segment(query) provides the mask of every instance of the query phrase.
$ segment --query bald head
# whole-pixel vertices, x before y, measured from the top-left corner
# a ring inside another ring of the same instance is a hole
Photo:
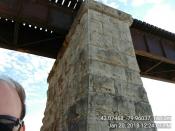
[[[13,116],[19,118],[20,118],[22,109],[22,104],[19,96],[14,86],[2,80],[0,80],[0,115],[8,115]]]

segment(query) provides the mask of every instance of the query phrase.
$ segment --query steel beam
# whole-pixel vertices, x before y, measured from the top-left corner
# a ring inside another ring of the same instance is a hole
[[[49,2],[49,0],[45,1],[37,0],[33,1],[35,0],[2,0],[4,1],[0,1],[0,16],[5,18],[12,19],[19,22],[25,22],[31,24],[37,25],[38,26],[47,28],[51,30],[54,30],[60,33],[66,33],[69,29],[72,23],[77,11],[76,9],[72,9],[73,4],[71,7],[67,7],[59,4],[57,7],[54,3],[55,2]],[[71,2],[75,4],[81,3],[80,1],[78,2]]]
[[[154,79],[171,82],[175,83],[175,71],[174,73],[175,67],[175,34],[166,31],[152,25],[136,20],[135,19],[130,29],[133,42],[138,63],[140,68],[141,74],[142,76],[152,78],[150,79]]]

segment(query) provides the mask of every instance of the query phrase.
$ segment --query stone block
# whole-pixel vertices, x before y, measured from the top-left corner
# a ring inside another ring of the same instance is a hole
[[[114,99],[114,104],[117,105],[119,114],[121,114],[123,116],[129,116],[127,115],[131,116],[134,116],[135,114],[135,109],[134,102],[130,100],[129,99],[127,96],[115,96]]]
[[[103,14],[100,12],[93,10],[89,10],[88,13],[88,18],[96,21],[102,22],[103,18]]]
[[[113,36],[117,38],[120,38],[120,32],[118,26],[117,26],[111,22],[112,23],[107,23],[109,24],[105,23],[101,24],[103,25],[103,32],[101,32],[105,35],[108,35]]]
[[[110,16],[121,20],[129,24],[129,26],[132,22],[132,18],[131,15],[125,13],[119,10],[113,8],[106,5],[104,5],[101,3],[95,1],[91,1],[91,0],[87,2],[89,4],[87,5],[91,10],[95,10],[104,14],[108,16]]]
[[[94,32],[90,34],[90,39],[89,43],[92,45],[94,45],[100,48],[104,48],[104,49],[108,48],[112,48],[112,36],[106,35],[101,34],[97,32]]]
[[[134,71],[130,69],[125,69],[125,74],[126,72],[125,76],[126,74],[126,81],[129,83],[138,84],[142,85],[142,83],[139,72]]]
[[[120,47],[122,44],[121,45],[122,41],[121,42],[120,38],[119,34],[113,34],[112,39],[112,44],[113,46],[111,47],[117,51],[122,53],[123,52],[119,49],[122,47]]]
[[[94,75],[93,78],[93,92],[101,93],[105,93],[109,94],[107,93],[111,94],[115,94],[114,81],[112,78],[108,78],[104,76],[102,76]]]
[[[153,114],[150,106],[149,103],[141,102],[136,102],[135,105],[135,111],[137,116],[152,116]]]
[[[90,92],[89,95],[89,103],[88,103],[90,108],[95,108],[93,109],[100,107],[101,108],[106,107],[108,109],[107,112],[113,105],[113,98],[111,94],[104,93]]]
[[[144,99],[146,100],[146,98],[140,97],[140,95],[138,94],[140,90],[138,89],[142,88],[141,85],[132,84],[130,83],[126,83],[126,81],[116,80],[115,78],[115,83],[114,83],[117,97],[118,96],[127,96],[128,99],[132,101],[140,101]]]
[[[89,21],[88,26],[89,32],[93,33],[94,32],[102,33],[103,32],[102,29],[102,23],[99,21],[93,20],[93,19]]]
[[[66,126],[68,129],[68,131],[75,131],[86,130],[87,123],[86,118],[87,120],[87,100],[89,99],[85,98],[83,99],[81,99],[71,106],[70,106],[68,111],[65,116],[67,116],[66,123],[67,121]]]
[[[139,86],[138,88],[138,92],[137,92],[140,99],[140,101],[142,101],[146,103],[150,102],[149,101],[147,95],[147,93],[144,87],[143,86]]]
[[[75,46],[77,45],[79,38],[78,40],[79,36],[78,38],[79,35],[80,37],[82,30],[81,31],[82,27],[80,24],[78,24],[71,33],[69,33],[66,37],[67,42],[71,43]],[[69,46],[69,48],[70,48],[70,47]]]
[[[89,20],[88,13],[89,12],[82,12],[83,14],[82,13],[81,17],[79,21],[79,24],[84,27],[84,26],[88,24],[88,18]],[[75,24],[75,26],[76,26],[76,25]]]
[[[128,41],[122,41],[119,34],[119,37],[115,36],[115,34],[113,34],[112,39],[113,48],[114,48],[120,52],[126,55],[134,56],[135,58],[135,51],[132,43]]]
[[[114,49],[110,48],[112,49],[107,49],[99,48],[95,46],[89,46],[90,58],[94,60],[100,61],[105,63],[117,66],[126,66],[127,63],[126,62],[125,56],[119,52],[118,52]]]
[[[129,33],[127,32],[121,32],[120,30],[120,37],[122,41],[127,41],[131,43],[132,41],[132,40],[130,32]]]
[[[104,76],[111,78],[109,77],[116,79],[125,80],[126,82],[126,77],[125,68],[117,66],[115,66],[108,64],[93,60],[91,60],[90,66],[89,70],[90,68],[90,73],[95,74],[101,76],[99,75]]]
[[[126,55],[127,66],[128,68],[133,70],[137,72],[140,72],[140,70],[135,56],[132,56]]]
[[[113,21],[115,25],[117,25],[119,29],[120,32],[126,33],[130,32],[130,25],[129,27],[128,23],[121,21],[123,20],[118,20],[116,21],[117,20]]]
[[[109,128],[108,121],[103,121],[93,118],[88,118],[88,121],[87,124],[88,122],[87,131],[109,131]]]

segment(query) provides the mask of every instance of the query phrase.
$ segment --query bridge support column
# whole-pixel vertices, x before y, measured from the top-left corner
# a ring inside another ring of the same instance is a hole
[[[80,9],[74,22],[64,42],[63,49],[59,53],[48,79],[49,86],[47,104],[43,121],[43,125],[40,131],[153,131],[157,130],[153,128],[149,129],[144,129],[143,125],[136,125],[138,121],[130,120],[134,116],[152,116],[152,113],[150,105],[148,101],[146,93],[143,87],[139,72],[139,68],[136,59],[129,27],[132,22],[132,17],[126,13],[116,10],[94,1],[87,1]],[[139,121],[142,122],[150,122],[152,121]],[[139,126],[140,130],[135,128]]]

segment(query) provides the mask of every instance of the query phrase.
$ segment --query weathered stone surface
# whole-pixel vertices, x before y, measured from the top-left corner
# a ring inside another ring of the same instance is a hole
[[[124,115],[134,116],[135,115],[135,111],[134,102],[128,99],[127,96],[115,96],[114,99],[115,104],[113,105],[117,105],[118,109],[118,113],[119,111],[121,115],[126,116]]]
[[[147,96],[142,84],[131,38],[129,27],[132,22],[131,16],[118,10],[106,6],[97,2],[91,0],[89,1],[85,1],[78,13],[76,18],[63,44],[63,48],[59,54],[50,74],[48,80],[49,86],[48,93],[47,106],[44,114],[43,125],[40,131],[137,131],[135,128],[111,128],[109,124],[117,122],[131,122],[126,119],[126,116],[143,115],[153,115],[148,101]],[[117,121],[109,119],[101,120],[105,116],[124,116],[125,119],[121,121]],[[141,127],[138,131],[144,131]],[[150,131],[154,131],[157,129],[150,129]]]
[[[90,53],[90,57],[91,59],[99,61],[110,65],[119,66],[125,66],[125,68],[127,64],[126,57],[127,56],[125,56],[119,52],[118,52],[114,49],[110,48],[112,49],[107,49],[101,48],[94,46],[96,47],[92,46],[89,46]],[[130,62],[132,60],[128,60],[129,63]]]
[[[99,61],[91,60],[90,67],[90,73],[92,73],[101,76],[99,75],[105,76],[111,78],[109,77],[116,79],[124,80],[126,81],[125,69],[124,67],[116,66],[109,64],[103,63]]]
[[[93,83],[93,88],[92,92],[103,93],[115,94],[114,81],[113,79],[105,77],[106,76],[102,76],[94,75],[93,78],[92,85]]]
[[[121,40],[121,38],[119,39],[120,38],[116,38],[116,36],[113,36],[112,38],[112,42],[115,49],[116,49],[120,52],[126,54],[126,55],[135,56],[135,53],[134,48],[132,44],[132,42],[126,41]]]
[[[88,32],[89,31],[93,34],[95,32],[100,33],[100,35],[103,31],[102,28],[103,30],[102,23],[96,20],[94,20],[92,19],[89,24],[88,28]]]
[[[101,48],[105,48],[103,49],[110,48],[108,49],[112,48],[112,36],[107,35],[103,35],[97,32],[94,32],[90,34],[90,40],[91,44]]]
[[[102,121],[98,120],[95,118],[96,119],[92,118],[90,118],[88,119],[88,123],[87,130],[90,131],[109,131],[108,121]]]
[[[149,116],[153,116],[151,115],[153,114],[151,110],[151,105],[150,107],[149,103],[141,102],[136,102],[135,105],[135,111],[138,117],[139,116],[147,116],[145,115]]]
[[[127,62],[128,68],[133,70],[137,72],[140,72],[137,62],[136,58],[137,57],[133,56],[126,55]]]
[[[140,74],[137,72],[130,69],[127,69],[126,67],[125,71],[126,77],[126,81],[130,83],[137,84],[142,84],[141,77],[140,79]]]
[[[114,83],[116,94],[116,95],[120,95],[122,94],[123,96],[127,96],[129,100],[134,101],[141,101],[146,102],[148,101],[146,92],[142,85],[138,84],[126,83],[126,81],[118,80],[116,79]]]
[[[109,110],[113,105],[113,99],[111,95],[110,94],[102,93],[89,93],[89,108],[94,108],[92,107],[96,108],[100,107],[101,109],[102,106],[109,109],[106,110],[109,111]]]
[[[117,10],[113,8],[107,6],[103,4],[98,3],[97,1],[89,0],[85,2],[89,3],[86,5],[88,9],[93,10],[97,12],[101,12],[99,13],[104,14],[108,16],[109,17],[114,17],[114,18],[122,21],[123,22],[128,23],[128,25],[131,25],[132,21],[133,21],[131,16],[128,14],[119,10]],[[105,20],[105,18],[101,18],[104,20]],[[107,22],[106,20],[105,23]]]

